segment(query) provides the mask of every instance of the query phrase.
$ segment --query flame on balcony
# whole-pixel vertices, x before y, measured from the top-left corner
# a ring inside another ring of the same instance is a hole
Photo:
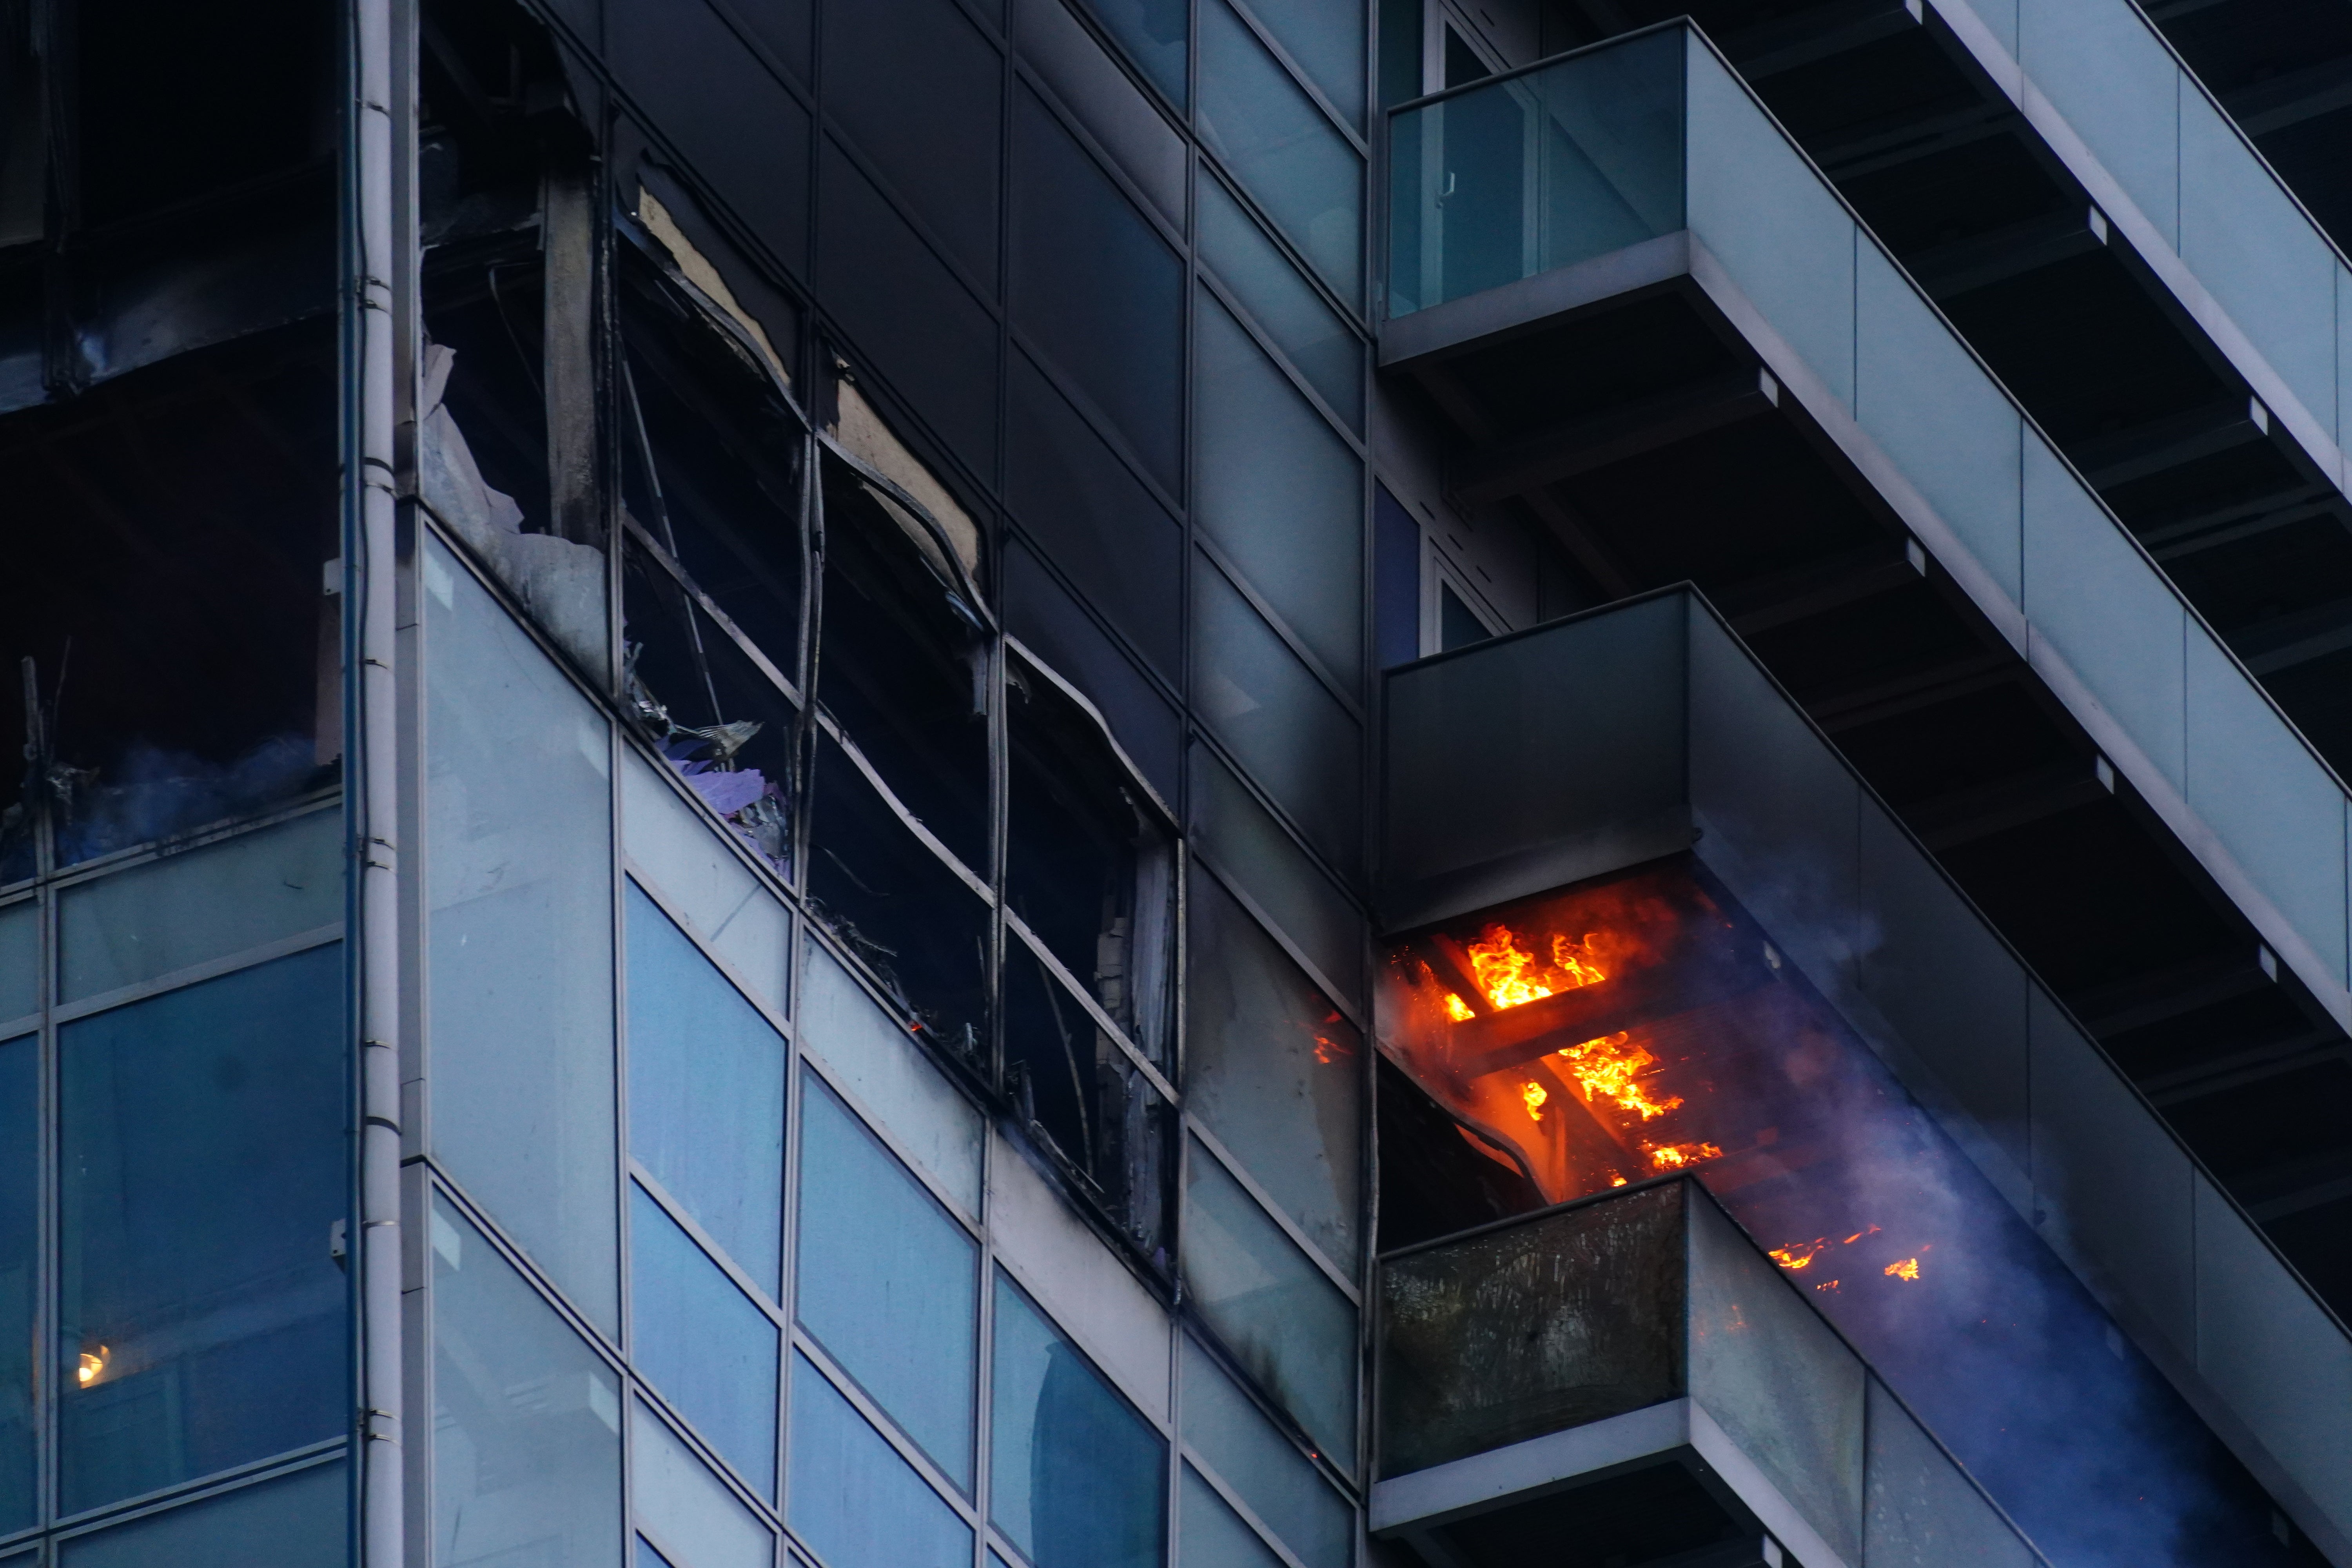
[[[1637,1080],[1639,1075],[1656,1067],[1656,1058],[1645,1048],[1632,1043],[1630,1032],[1622,1031],[1559,1049],[1556,1054],[1563,1059],[1588,1102],[1601,1097],[1647,1121],[1679,1108],[1684,1102],[1680,1096],[1653,1099]]]
[[[1593,934],[1575,942],[1560,932],[1550,937],[1551,963],[1548,965],[1519,945],[1515,932],[1498,921],[1486,926],[1481,940],[1466,944],[1466,954],[1479,988],[1496,1011],[1516,1007],[1566,991],[1602,982],[1609,978],[1595,960],[1591,949]],[[1458,995],[1448,1000],[1459,1006]]]
[[[1898,1260],[1886,1266],[1883,1270],[1884,1275],[1906,1281],[1917,1281],[1920,1278],[1920,1266],[1916,1256]]]

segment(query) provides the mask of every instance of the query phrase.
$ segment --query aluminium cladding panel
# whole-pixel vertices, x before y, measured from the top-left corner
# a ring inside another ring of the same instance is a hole
[[[1685,596],[1667,593],[1596,617],[1574,620],[1405,667],[1387,676],[1383,921],[1400,928],[1489,905],[1686,848],[1690,842],[1684,713]]]

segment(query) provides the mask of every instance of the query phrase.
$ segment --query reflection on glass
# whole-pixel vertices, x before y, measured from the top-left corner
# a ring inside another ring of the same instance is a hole
[[[1352,1552],[1353,1511],[1312,1465],[1196,1343],[1188,1339],[1182,1348],[1181,1390],[1184,1439],[1308,1568],[1347,1568]],[[1191,1481],[1188,1476],[1186,1536],[1191,1536]]]
[[[1322,396],[1327,405],[1353,428],[1361,430],[1364,345],[1283,255],[1218,180],[1205,173],[1198,184],[1200,237],[1203,257],[1250,314]]]
[[[631,1354],[636,1367],[761,1496],[773,1498],[779,1335],[773,1323],[646,1192],[631,1184]]]
[[[811,1076],[804,1080],[797,1311],[802,1321],[861,1387],[950,1476],[969,1488],[971,1473],[977,1342],[977,1247],[823,1082]]]
[[[59,1034],[61,1226],[59,1453],[61,1507],[69,1513],[289,1450],[345,1429],[345,1277],[330,1254],[331,1229],[345,1214],[345,1066],[341,947],[332,944],[66,1025]]]
[[[1171,835],[1158,808],[1123,766],[1099,724],[1047,677],[1017,658],[1008,662],[1009,796],[1006,892],[1011,908],[1139,1048],[1164,1063],[1171,1001],[1176,859]]]
[[[32,1384],[37,1258],[38,1051],[37,1037],[26,1036],[0,1044],[0,1534],[36,1523],[36,1418]]]
[[[1183,1468],[1180,1507],[1181,1548],[1179,1568],[1280,1568],[1280,1561],[1188,1462]]]
[[[1251,1172],[1332,1262],[1351,1271],[1360,1258],[1358,1223],[1363,1063],[1361,1037],[1214,878],[1194,879],[1189,903],[1187,1063],[1190,1108]]]
[[[147,1568],[168,1563],[173,1568],[238,1568],[267,1562],[270,1568],[344,1568],[349,1561],[348,1493],[350,1481],[345,1463],[339,1458],[173,1508],[59,1543],[58,1561],[63,1568]],[[34,1557],[10,1558],[7,1568],[31,1568]]]
[[[1192,1140],[1186,1164],[1188,1205],[1181,1244],[1181,1268],[1187,1286],[1203,1318],[1252,1376],[1322,1445],[1325,1457],[1345,1472],[1353,1468],[1356,1442],[1356,1311],[1344,1294],[1321,1273],[1205,1147]]]
[[[435,1363],[432,1458],[434,1507],[433,1568],[501,1568],[508,1563],[560,1563],[568,1568],[618,1568],[622,1559],[620,1396],[618,1379],[447,1202],[436,1194],[428,1218]]]
[[[778,1033],[633,881],[626,891],[630,1152],[744,1271],[772,1295],[779,1294],[786,1047]]]
[[[985,1037],[990,911],[985,902],[907,826],[837,744],[820,738],[814,777],[814,820],[807,884],[812,910],[875,973],[893,1000],[918,1019],[918,1027],[941,1047],[977,1063]]]
[[[820,701],[901,801],[975,874],[986,875],[990,863],[987,649],[978,616],[952,558],[921,521],[835,458],[824,463],[824,620],[815,681]]]
[[[805,1357],[795,1354],[793,1361],[792,1442],[789,1521],[795,1531],[824,1555],[832,1568],[967,1568],[972,1552],[971,1531]]]
[[[1085,0],[1087,6],[1152,80],[1176,105],[1182,106],[1187,100],[1188,0]]]
[[[618,1325],[609,731],[606,723],[470,574],[434,541],[422,552],[425,645],[425,868],[433,1141],[446,1167],[578,1307],[609,1331]]]
[[[995,1289],[991,1518],[1037,1568],[1151,1568],[1163,1561],[1165,1525],[1164,1442],[1012,1282],[999,1275]]]
[[[1361,305],[1362,163],[1354,148],[1223,0],[1204,0],[1199,16],[1202,95],[1198,118],[1202,137],[1350,308]]]
[[[1670,31],[1503,79],[1391,118],[1389,314],[1396,317],[1671,232],[1683,226],[1683,36]]]

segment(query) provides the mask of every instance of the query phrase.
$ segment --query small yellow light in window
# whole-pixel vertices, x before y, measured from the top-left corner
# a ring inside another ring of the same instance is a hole
[[[79,1384],[86,1385],[95,1382],[103,1374],[110,1358],[110,1349],[101,1344],[96,1352],[81,1352],[79,1358],[78,1377]]]

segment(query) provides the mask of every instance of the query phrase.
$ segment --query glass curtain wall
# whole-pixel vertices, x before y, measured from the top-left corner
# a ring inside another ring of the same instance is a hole
[[[1185,0],[1134,5],[1018,0],[1002,37],[956,10],[920,49],[946,114],[992,103],[1013,163],[944,193],[908,136],[846,99],[823,134],[860,160],[832,185],[908,208],[944,248],[931,259],[1002,297],[1017,398],[1002,467],[981,465],[941,407],[982,374],[909,380],[890,341],[866,355],[853,284],[804,300],[760,226],[652,144],[674,126],[608,119],[585,255],[599,256],[588,355],[607,375],[587,413],[558,405],[560,278],[520,237],[565,172],[460,103],[454,72],[427,61],[427,121],[465,174],[424,221],[428,423],[415,577],[425,1126],[436,1563],[780,1563],[794,1543],[828,1564],[1210,1563],[1241,1539],[1320,1568],[1349,1559],[1356,1512],[1367,1055],[1360,1047],[1362,776],[1365,315],[1362,27],[1284,26],[1221,0],[1215,48]],[[1182,1386],[1139,1390],[997,1254],[995,1163],[1033,1166],[1163,1306]],[[1029,241],[1065,228],[1092,236],[1121,281],[1107,292]],[[1182,739],[1153,739],[1165,710],[1234,788],[1186,811]],[[567,513],[559,458],[573,419],[593,432],[595,493]],[[872,18],[824,31],[827,82],[857,83]],[[1245,392],[1246,417],[1203,420],[1181,390],[1212,374]],[[1011,48],[1014,94],[963,92],[964,58]],[[1003,279],[969,201],[992,187],[1012,236]],[[1192,843],[1276,837],[1281,852],[1195,866]],[[1267,544],[1264,519],[1303,508],[1316,527],[1289,549]],[[1136,517],[1162,532],[1131,563],[1106,541]],[[1172,1327],[1180,1272],[1203,1299],[1188,1331]],[[762,80],[804,97],[780,44]],[[1266,910],[1314,910],[1302,940]],[[477,47],[452,26],[435,56]]]
[[[52,1540],[58,1562],[199,1561],[274,1534],[290,1563],[323,1565],[343,1560],[352,1310],[345,1265],[352,1180],[341,810],[332,798],[85,867],[48,871],[0,894],[0,1545]],[[36,863],[55,867],[48,822],[35,822]]]

